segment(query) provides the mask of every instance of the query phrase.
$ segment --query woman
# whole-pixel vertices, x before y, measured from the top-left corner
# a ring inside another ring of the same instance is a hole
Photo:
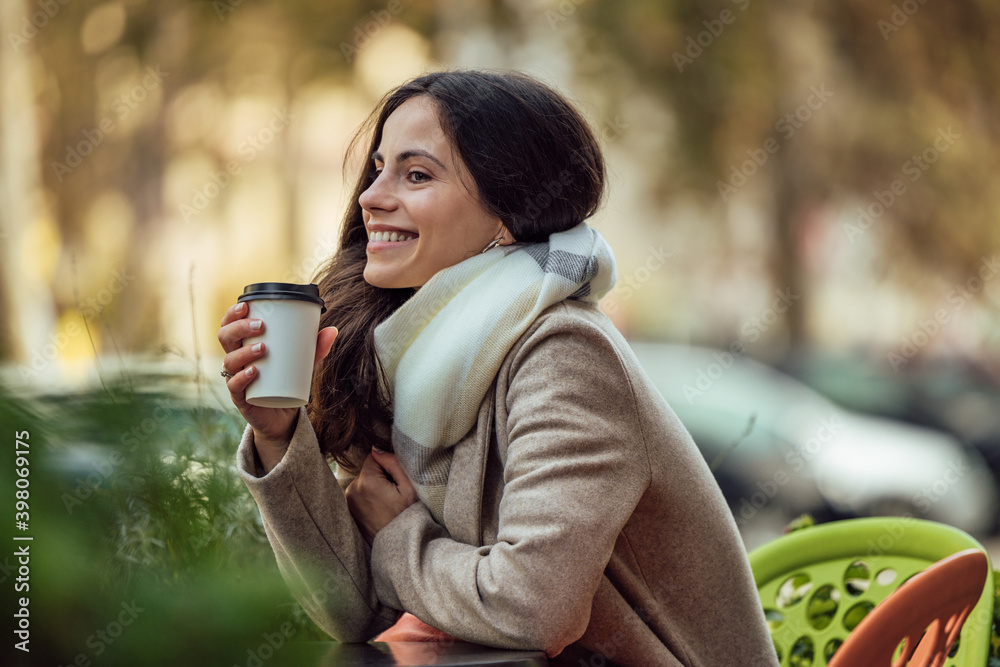
[[[237,454],[240,472],[258,505],[281,572],[304,609],[331,637],[348,642],[369,641],[398,622],[390,638],[407,637],[405,627],[502,648],[538,649],[575,664],[777,665],[742,543],[718,487],[690,437],[640,367],[626,342],[596,305],[615,283],[614,255],[602,236],[583,222],[596,211],[604,191],[604,163],[597,141],[581,115],[558,93],[524,74],[460,71],[426,74],[389,93],[371,117],[370,166],[359,177],[336,254],[321,271],[319,285],[327,306],[318,338],[311,404],[298,410],[255,408],[243,400],[265,346],[241,347],[241,340],[261,330],[239,304],[227,310],[219,333],[229,391],[248,424]],[[338,463],[338,483],[327,460]]]

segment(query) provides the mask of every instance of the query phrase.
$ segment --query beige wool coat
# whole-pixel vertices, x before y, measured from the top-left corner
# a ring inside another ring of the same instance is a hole
[[[273,470],[263,475],[248,426],[237,452],[239,471],[257,503],[282,576],[311,618],[336,640],[366,642],[393,624],[403,610],[457,638],[494,647],[543,650],[565,664],[680,665],[706,667],[778,665],[741,539],[724,497],[690,436],[643,371],[626,341],[596,305],[569,298],[546,309],[511,348],[479,410],[477,423],[456,446],[446,489],[443,526],[418,501],[379,532],[370,548],[350,516],[343,491],[350,478],[337,479],[320,452],[315,433],[302,408],[287,454]]]

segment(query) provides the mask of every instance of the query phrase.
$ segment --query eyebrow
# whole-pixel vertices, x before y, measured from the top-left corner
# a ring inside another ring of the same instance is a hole
[[[414,157],[424,157],[435,163],[443,169],[447,171],[447,167],[438,159],[427,151],[420,149],[411,149],[402,152],[397,155],[397,161],[402,162]],[[382,155],[379,151],[375,151],[372,155],[373,160],[385,162]]]

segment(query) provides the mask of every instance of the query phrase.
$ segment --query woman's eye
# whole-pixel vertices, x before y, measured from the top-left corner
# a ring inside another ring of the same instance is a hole
[[[425,182],[431,178],[428,175],[421,171],[413,170],[408,173],[408,177],[414,182],[419,183]]]

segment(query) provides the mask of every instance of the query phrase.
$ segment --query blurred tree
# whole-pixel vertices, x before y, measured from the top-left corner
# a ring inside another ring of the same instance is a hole
[[[882,272],[916,295],[944,275],[961,281],[975,274],[983,254],[1000,245],[999,192],[987,186],[999,166],[997,95],[1000,61],[1000,7],[986,0],[946,3],[758,0],[571,2],[486,1],[462,4],[412,0],[347,0],[285,4],[236,0],[165,0],[161,2],[89,2],[52,5],[54,16],[25,1],[5,3],[2,16],[8,41],[1,60],[6,90],[0,117],[5,165],[21,164],[40,154],[41,188],[26,176],[5,182],[2,232],[47,216],[55,222],[62,248],[53,283],[56,315],[74,308],[72,259],[124,237],[125,259],[139,281],[102,314],[127,350],[150,346],[163,309],[155,290],[141,285],[163,277],[140,270],[160,252],[158,231],[176,214],[163,208],[170,164],[180,158],[178,102],[198,86],[218,96],[195,114],[226,117],[241,97],[255,96],[289,104],[315,80],[353,81],[358,53],[385,24],[397,20],[442,44],[469,25],[464,15],[493,28],[500,49],[524,39],[543,22],[579,24],[583,38],[571,45],[577,67],[626,105],[630,98],[622,67],[662,101],[675,118],[674,152],[665,156],[655,194],[663,201],[679,193],[700,197],[709,219],[725,221],[735,202],[751,201],[772,222],[772,282],[802,295],[810,289],[805,247],[816,220],[837,211],[842,242],[874,244],[882,254]],[[299,219],[290,171],[284,171],[284,224],[293,238]],[[110,193],[126,203],[128,226],[98,226]],[[785,316],[793,341],[806,339],[806,308],[793,308]],[[197,146],[220,170],[226,165],[226,143],[217,139]],[[34,92],[7,94],[16,71],[29,72]],[[0,271],[0,309],[14,298],[13,277]],[[33,98],[37,128],[16,113],[17,99]],[[275,138],[277,162],[290,160],[287,134]],[[48,212],[26,213],[30,201]],[[32,193],[18,205],[17,191]],[[4,357],[16,351],[0,344]]]
[[[635,0],[619,3],[582,3],[578,15],[588,34],[579,51],[598,49],[621,58],[645,87],[655,91],[676,115],[680,168],[660,182],[660,197],[692,189],[731,204],[743,181],[751,181],[772,215],[775,234],[774,285],[804,294],[802,233],[816,209],[825,205],[843,206],[852,200],[840,229],[850,243],[869,232],[882,238],[883,262],[891,262],[902,273],[896,279],[918,294],[924,288],[928,265],[961,282],[978,272],[983,255],[1000,246],[997,190],[988,186],[1000,166],[1000,110],[997,103],[1000,75],[1000,5],[982,0],[947,3],[849,1],[833,3],[750,0],[680,1]],[[793,342],[803,339],[805,308],[786,313]],[[679,159],[665,155],[665,169]]]
[[[369,41],[371,34],[397,18],[404,3],[367,0],[310,1],[292,4],[251,3],[240,0],[166,0],[162,2],[56,3],[48,13],[27,2],[4,3],[3,23],[8,40],[2,58],[7,87],[1,120],[7,164],[39,164],[40,183],[23,179],[10,181],[11,187],[45,201],[63,242],[53,286],[56,314],[81,307],[73,293],[81,278],[74,269],[74,258],[87,259],[96,246],[124,242],[126,266],[137,276],[138,289],[125,290],[99,318],[113,330],[126,350],[150,347],[163,309],[156,289],[141,285],[163,277],[142,270],[157,251],[158,230],[175,211],[164,210],[165,174],[179,147],[170,137],[174,101],[202,83],[224,92],[220,105],[200,110],[223,118],[240,96],[260,96],[288,109],[299,90],[318,79],[351,80],[353,55]],[[95,225],[95,207],[107,193],[124,193],[131,225],[125,229],[109,225],[107,230]],[[431,0],[406,0],[406,23],[430,31],[434,14]],[[38,129],[12,111],[21,99],[33,99]],[[18,95],[7,95],[16,66],[34,73]],[[285,219],[274,222],[295,233],[295,196],[286,196]],[[216,141],[200,147],[212,155],[215,170],[225,170],[227,158]],[[0,273],[0,306],[14,294],[15,277]],[[30,215],[4,205],[5,218],[19,218],[11,226],[28,226]],[[84,296],[102,281],[93,275],[119,267],[90,267],[90,286],[83,284]],[[275,136],[275,152],[286,157],[288,134]],[[2,343],[0,356],[9,358],[18,352]],[[10,144],[11,137],[28,143],[24,149]],[[290,192],[296,185],[286,178],[281,187]],[[40,326],[33,333],[42,334],[51,327]],[[19,201],[13,192],[4,201]],[[112,233],[126,238],[105,238]]]
[[[31,315],[27,305],[48,292],[48,285],[41,285],[36,274],[24,275],[17,272],[15,258],[25,244],[24,234],[30,224],[37,221],[42,214],[38,193],[40,181],[36,124],[31,105],[23,103],[32,98],[32,62],[20,52],[19,41],[8,38],[25,30],[23,20],[29,11],[27,3],[19,0],[0,3],[0,35],[9,36],[0,52],[0,310],[4,315],[0,320],[0,359],[24,353],[22,342],[31,328],[26,319]],[[44,318],[46,314],[42,311],[36,314]],[[46,330],[51,321],[43,322]],[[16,283],[21,289],[13,289]]]

